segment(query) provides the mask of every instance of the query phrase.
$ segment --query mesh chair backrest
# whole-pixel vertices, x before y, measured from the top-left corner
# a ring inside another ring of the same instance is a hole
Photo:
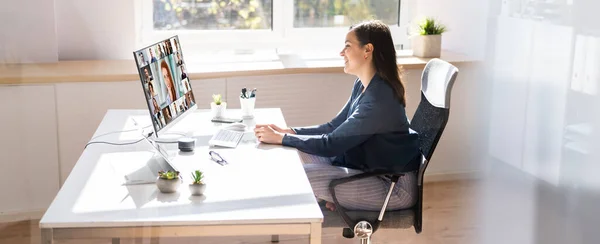
[[[449,116],[449,109],[436,107],[429,103],[425,95],[422,92],[421,97],[421,101],[411,122],[411,129],[418,132],[419,136],[421,151],[426,160],[430,160],[444,129]]]
[[[439,59],[432,59],[426,65],[422,74],[421,89],[421,100],[411,122],[410,128],[419,134],[421,150],[426,160],[420,167],[419,176],[419,185],[422,185],[423,175],[428,163],[431,158],[439,140],[444,130],[449,117],[449,112],[451,92],[453,85],[458,73],[458,69],[451,64]]]

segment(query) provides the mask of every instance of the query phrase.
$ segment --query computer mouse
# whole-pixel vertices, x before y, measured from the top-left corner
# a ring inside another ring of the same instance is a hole
[[[238,131],[244,132],[247,126],[245,124],[241,123],[232,123],[232,124],[225,127],[225,129],[229,130]]]

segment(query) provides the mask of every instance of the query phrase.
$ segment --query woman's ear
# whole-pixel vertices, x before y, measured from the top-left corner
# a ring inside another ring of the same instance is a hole
[[[374,48],[374,46],[370,43],[369,43],[365,45],[365,53],[372,53]]]

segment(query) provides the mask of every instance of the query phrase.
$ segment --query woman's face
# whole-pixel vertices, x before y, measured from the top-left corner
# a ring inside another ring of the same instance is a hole
[[[172,97],[173,83],[167,69],[163,67],[162,70],[163,78],[167,87],[169,97],[170,95],[172,100],[176,98]]]
[[[152,96],[154,96],[155,95],[154,91],[153,86],[149,86],[149,91]]]
[[[155,113],[159,111],[159,107],[155,99],[152,99],[154,108],[155,109]]]
[[[344,67],[344,72],[350,74],[356,75],[356,72],[361,69],[364,65],[368,63],[368,59],[365,58],[367,54],[365,47],[361,47],[359,42],[354,32],[355,31],[349,31],[346,36],[345,46],[344,47],[340,54],[344,59],[345,64]]]
[[[169,89],[171,88],[172,84],[171,78],[168,73],[168,70],[167,69],[163,67],[162,69],[163,79],[164,79],[166,84]]]

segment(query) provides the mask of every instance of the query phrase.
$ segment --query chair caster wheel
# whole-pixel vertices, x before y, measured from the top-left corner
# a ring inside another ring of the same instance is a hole
[[[355,225],[354,229],[354,233],[357,237],[361,239],[361,244],[370,244],[371,236],[373,232],[373,228],[371,224],[367,221],[360,221]]]
[[[353,231],[349,228],[345,228],[343,229],[343,233],[342,235],[346,238],[350,239],[354,238],[355,235]]]

